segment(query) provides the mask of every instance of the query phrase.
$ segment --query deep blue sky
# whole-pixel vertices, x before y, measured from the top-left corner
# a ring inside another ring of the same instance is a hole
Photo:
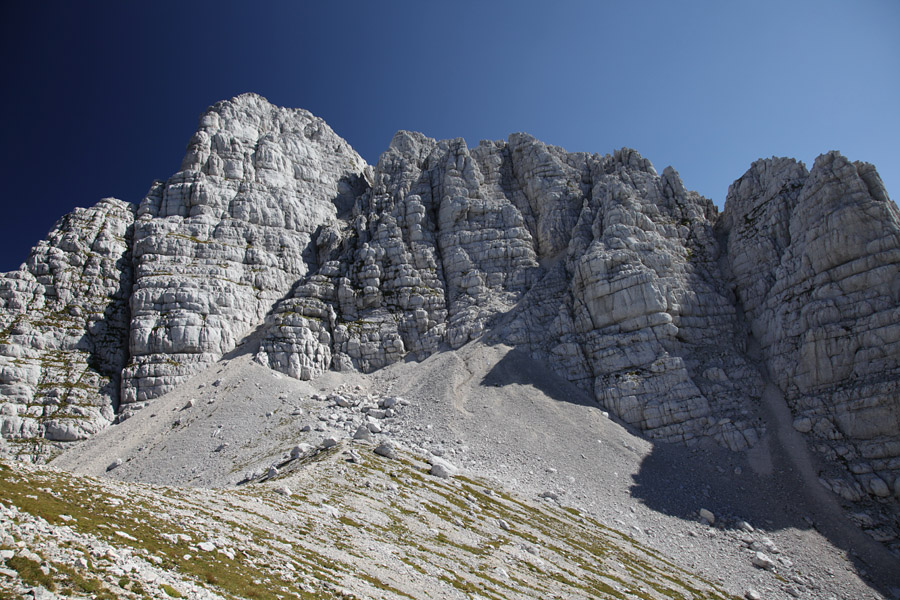
[[[437,138],[464,137],[472,144],[522,130],[568,150],[607,153],[624,146],[634,147],[658,167],[675,166],[687,186],[723,204],[728,185],[761,156],[794,156],[810,165],[817,154],[833,149],[876,165],[895,201],[900,189],[900,6],[896,0],[707,2],[638,1],[473,2],[465,1],[195,2],[13,2],[0,5],[2,144],[3,217],[0,221],[0,271],[15,269],[60,216],[77,206],[87,206],[108,195],[138,203],[152,181],[175,173],[200,114],[215,101],[253,90],[279,105],[306,108],[324,119],[372,164],[398,129],[415,129]]]

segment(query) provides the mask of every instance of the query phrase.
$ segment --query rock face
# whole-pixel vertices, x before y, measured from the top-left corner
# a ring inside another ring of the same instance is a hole
[[[525,346],[554,365],[559,372],[588,389],[612,412],[654,437],[685,442],[708,434],[735,450],[753,445],[760,435],[746,397],[758,396],[759,378],[740,356],[734,308],[718,267],[720,249],[712,230],[717,211],[710,201],[686,191],[677,174],[669,169],[659,177],[649,162],[630,149],[607,156],[568,153],[518,133],[505,142],[484,142],[470,151],[463,140],[437,142],[415,133],[399,132],[376,166],[373,187],[359,199],[345,229],[325,229],[318,242],[321,269],[295,288],[292,297],[279,304],[270,318],[258,360],[295,377],[310,378],[329,368],[373,370],[411,354],[420,359],[441,347],[455,348],[486,333],[498,341]]]
[[[120,377],[127,356],[128,302],[131,290],[131,236],[134,206],[114,199],[105,199],[92,208],[76,210],[59,221],[45,240],[36,246],[20,269],[0,276],[0,434],[20,442],[22,452],[42,456],[44,452],[42,440],[71,441],[87,437],[112,422],[119,404]]]
[[[334,223],[338,214],[350,206],[363,183],[364,161],[324,123],[306,111],[276,108],[259,96],[247,94],[212,106],[201,118],[199,129],[191,139],[180,171],[165,182],[156,182],[138,208],[134,237],[134,289],[131,297],[130,360],[124,372],[122,402],[128,404],[155,398],[229,351],[261,321],[271,306],[317,263],[314,240],[318,228]]]
[[[791,159],[760,160],[730,188],[721,225],[727,236],[728,256],[736,291],[771,373],[792,409],[795,428],[808,436],[812,446],[828,459],[845,465],[849,473],[825,474],[821,483],[851,501],[870,495],[877,498],[889,497],[900,481],[900,214],[871,164],[852,163],[833,151],[818,158],[810,172]]]
[[[232,350],[254,330],[258,337],[257,361],[296,378],[310,379],[329,369],[371,371],[408,357],[417,360],[478,338],[518,346],[591,393],[609,412],[653,438],[688,443],[709,437],[736,451],[752,447],[765,432],[759,401],[768,376],[784,392],[798,429],[827,461],[822,483],[849,501],[872,501],[883,525],[900,487],[900,218],[872,166],[848,161],[835,152],[820,156],[811,172],[793,159],[758,160],[731,188],[722,215],[710,201],[688,190],[671,167],[660,174],[634,150],[624,149],[608,155],[569,153],[523,134],[469,148],[463,139],[438,141],[417,133],[399,131],[373,170],[321,120],[305,111],[278,108],[249,93],[214,105],[202,117],[178,174],[154,184],[138,208],[113,199],[70,214],[36,247],[22,269],[0,277],[0,425],[3,437],[18,440],[74,440],[84,437],[178,385]],[[897,533],[880,524],[882,538]]]

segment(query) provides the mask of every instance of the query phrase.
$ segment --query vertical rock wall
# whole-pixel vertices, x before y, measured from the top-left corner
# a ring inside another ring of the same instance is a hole
[[[735,449],[747,448],[759,438],[755,407],[745,397],[759,397],[760,379],[744,362],[736,338],[735,311],[718,268],[719,248],[712,229],[716,211],[709,201],[686,191],[674,170],[658,176],[649,163],[630,149],[606,157],[568,153],[518,133],[505,142],[483,142],[471,151],[463,140],[435,141],[418,134],[400,131],[376,167],[373,188],[356,203],[352,219],[342,228],[329,229],[319,238],[320,270],[306,279],[272,313],[257,359],[294,377],[311,378],[328,368],[374,370],[412,353],[421,359],[441,347],[456,348],[487,333],[491,340],[524,345],[566,377],[593,391],[600,402],[625,420],[656,437],[687,442],[706,434]]]
[[[364,186],[364,161],[322,121],[305,111],[275,107],[259,96],[246,94],[210,107],[190,142],[181,170],[165,182],[156,182],[139,207],[134,236],[135,285],[131,300],[130,360],[123,377],[122,403],[129,404],[156,398],[235,347],[238,343],[317,261],[312,241],[318,228],[335,222],[338,213],[349,208]]]
[[[131,290],[131,233],[135,207],[119,200],[107,199],[88,209],[79,208],[59,221],[18,270],[0,275],[0,434],[17,443],[17,452],[41,457],[47,450],[41,440],[70,441],[86,438],[113,421],[119,401],[120,374],[127,358],[128,300]]]
[[[0,434],[40,459],[46,442],[80,440],[179,384],[227,353],[259,326],[258,361],[297,378],[310,379],[328,369],[371,371],[410,356],[417,359],[479,339],[518,346],[593,394],[599,404],[652,438],[690,443],[707,436],[736,451],[753,446],[764,432],[758,405],[764,380],[747,359],[744,333],[748,324],[773,378],[785,393],[798,428],[825,459],[822,484],[866,509],[872,535],[890,541],[900,482],[900,216],[871,165],[850,162],[834,152],[819,157],[811,172],[790,158],[759,161],[731,187],[722,216],[708,200],[688,191],[671,167],[659,174],[636,151],[624,149],[605,156],[566,152],[523,134],[469,148],[462,139],[437,141],[413,132],[399,131],[373,170],[322,121],[305,111],[279,108],[249,93],[212,106],[201,119],[178,174],[155,183],[138,208],[111,198],[63,218],[18,271],[0,276]]]
[[[848,500],[875,499],[883,503],[871,509],[878,513],[892,494],[900,494],[900,212],[888,196],[872,165],[853,163],[834,151],[819,157],[810,172],[791,159],[758,160],[729,190],[722,226],[728,237],[728,254],[737,293],[765,357],[772,377],[784,392],[795,418],[794,427],[807,435],[813,448],[843,470],[822,472],[822,483]]]

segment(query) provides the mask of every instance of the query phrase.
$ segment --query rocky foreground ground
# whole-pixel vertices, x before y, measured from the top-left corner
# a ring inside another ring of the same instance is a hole
[[[764,440],[756,454],[730,452],[713,443],[692,448],[649,442],[604,415],[579,389],[513,348],[473,344],[456,353],[438,354],[422,363],[404,362],[370,375],[327,374],[308,383],[281,376],[255,363],[249,347],[191,380],[186,387],[57,458],[51,465],[66,472],[24,471],[89,487],[117,489],[126,510],[144,506],[143,498],[156,498],[141,518],[168,512],[168,498],[206,508],[158,531],[176,535],[185,526],[184,554],[207,556],[189,547],[215,538],[203,514],[221,515],[226,530],[243,527],[247,498],[257,499],[245,519],[256,523],[256,513],[272,511],[280,546],[279,565],[295,552],[296,576],[315,586],[329,582],[362,597],[391,597],[396,589],[416,598],[551,598],[739,597],[784,598],[892,598],[900,562],[856,526],[820,484],[821,495],[798,475],[797,466],[776,438]],[[227,596],[247,597],[204,582],[188,563],[166,563],[174,578]],[[340,545],[356,561],[344,576],[320,577],[315,556],[329,564]],[[302,554],[289,524],[320,520],[328,533],[306,538]],[[655,572],[607,565],[603,556],[626,556],[633,551]],[[491,563],[474,540],[512,539]],[[414,566],[379,570],[385,556],[409,556]],[[29,483],[53,491],[68,512],[75,511],[64,487]],[[374,452],[384,443],[393,444],[400,458],[392,460]],[[563,579],[523,564],[535,556]],[[618,550],[602,551],[597,544],[609,535]],[[612,583],[622,570],[635,578]]]

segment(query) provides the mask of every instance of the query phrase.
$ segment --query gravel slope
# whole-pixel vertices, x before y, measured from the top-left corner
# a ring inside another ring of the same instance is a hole
[[[251,361],[253,340],[235,353],[122,423],[79,445],[53,461],[56,467],[97,476],[118,460],[122,463],[107,473],[113,478],[162,484],[219,487],[263,477],[268,467],[285,461],[296,443],[318,444],[327,437],[346,438],[361,425],[376,422],[384,431],[373,437],[393,440],[422,457],[438,455],[466,473],[486,478],[522,497],[551,496],[563,505],[575,507],[664,554],[676,564],[719,583],[731,593],[742,597],[756,591],[761,598],[838,598],[847,600],[900,597],[900,563],[851,524],[835,501],[806,482],[815,466],[796,466],[809,459],[785,430],[770,423],[768,436],[749,454],[735,454],[710,443],[686,447],[650,443],[604,416],[589,396],[523,353],[503,345],[470,344],[455,352],[441,352],[420,363],[402,362],[368,375],[328,373],[308,383],[285,378]],[[396,416],[372,417],[379,399],[402,396]],[[751,563],[759,551],[773,560],[771,569],[757,568]],[[712,527],[699,517],[700,509],[710,510],[716,517]],[[766,410],[774,420],[779,398],[770,396]],[[334,394],[339,394],[349,406],[336,406]]]

